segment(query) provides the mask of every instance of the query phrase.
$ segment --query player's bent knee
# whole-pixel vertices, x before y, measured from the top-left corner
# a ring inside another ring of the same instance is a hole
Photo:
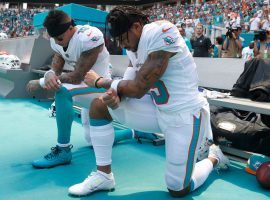
[[[178,197],[178,198],[186,196],[188,193],[189,195],[190,189],[190,187],[186,187],[188,188],[185,188],[179,191],[176,191],[168,189],[169,192],[172,197]]]
[[[173,176],[171,173],[171,177],[169,174],[166,174],[166,183],[169,193],[174,197],[182,197],[186,195],[190,192],[190,185],[187,187],[183,188],[183,181],[180,181],[182,180],[178,178],[180,177]]]
[[[106,106],[99,98],[95,98],[92,102],[91,104],[90,111],[95,110],[93,111],[97,110],[95,111],[100,111],[105,110]]]
[[[93,100],[91,104],[90,111],[90,118],[98,119],[99,118],[108,118],[109,113],[107,107],[100,99],[97,98]]]
[[[105,106],[101,100],[97,98],[93,100],[90,107],[90,118],[92,115],[92,118],[94,114],[95,116],[95,113],[100,112],[103,110],[104,110]]]

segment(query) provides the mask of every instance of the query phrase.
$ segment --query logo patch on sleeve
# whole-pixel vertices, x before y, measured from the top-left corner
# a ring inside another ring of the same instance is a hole
[[[100,40],[101,36],[95,36],[91,38],[92,43],[93,42],[96,42]]]
[[[82,27],[78,30],[77,34],[82,33],[89,29],[89,27]]]
[[[166,45],[171,45],[175,43],[177,41],[175,39],[170,36],[167,36],[164,38],[163,39]]]

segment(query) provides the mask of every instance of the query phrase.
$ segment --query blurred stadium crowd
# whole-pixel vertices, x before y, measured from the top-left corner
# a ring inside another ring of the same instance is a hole
[[[194,49],[194,42],[192,42],[192,38],[196,40],[201,36],[196,33],[196,27],[198,24],[202,24],[204,29],[203,35],[211,39],[211,41],[205,48],[209,52],[208,56],[215,57],[222,57],[221,52],[223,50],[229,49],[232,47],[228,47],[229,41],[224,48],[224,44],[227,38],[217,38],[217,36],[221,36],[221,33],[211,38],[211,32],[213,32],[213,28],[220,27],[224,29],[223,27],[236,29],[241,28],[241,29],[236,35],[235,40],[240,39],[242,45],[240,44],[234,48],[234,57],[243,57],[240,50],[244,47],[252,47],[245,50],[249,52],[246,57],[253,57],[254,52],[252,45],[250,46],[250,42],[253,38],[244,44],[245,38],[241,38],[239,34],[248,33],[256,34],[260,31],[265,31],[264,42],[261,38],[261,41],[266,43],[267,49],[270,47],[270,9],[269,0],[223,0],[225,1],[212,0],[207,2],[203,1],[199,4],[193,3],[191,4],[183,3],[179,0],[174,2],[158,2],[152,5],[143,6],[144,11],[149,17],[150,21],[160,20],[165,19],[177,25],[181,34],[185,39],[192,52]],[[14,7],[10,8],[0,8],[0,39],[29,36],[36,34],[33,25],[33,18],[35,14],[48,10],[46,7],[26,9],[18,8]],[[263,46],[259,44],[255,45],[257,41],[255,39],[255,43],[252,41],[254,46]],[[238,53],[236,53],[236,48],[240,49]],[[255,52],[255,56],[259,53]],[[266,49],[261,49],[262,51]]]
[[[0,32],[6,33],[9,38],[20,37],[22,37],[32,35],[34,34],[33,19],[34,15],[38,13],[43,12],[46,10],[44,9],[37,9],[39,8],[33,9],[22,9],[14,8],[10,9],[2,8],[0,10]]]
[[[269,26],[269,0],[223,0],[225,1],[211,0],[213,1],[203,2],[199,4],[181,4],[180,1],[174,4],[156,3],[151,7],[146,9],[144,12],[148,14],[151,21],[165,19],[170,21],[175,24],[185,24],[194,28],[198,22],[210,28],[212,25],[219,26],[224,26],[229,21],[233,19],[237,19],[240,21],[243,31],[247,32],[262,29],[268,30]],[[32,24],[33,16],[37,13],[44,12],[46,8],[25,9],[11,8],[13,9],[0,8],[0,32],[5,32],[10,37],[25,36],[32,35],[34,31]]]
[[[223,0],[225,1],[211,0],[213,1],[203,2],[200,4],[180,4],[180,2],[173,6],[169,5],[156,4],[152,7],[144,11],[149,15],[151,21],[165,19],[170,21],[175,24],[191,24],[192,27],[196,26],[197,23],[202,23],[203,25],[211,27],[212,25],[224,27],[229,21],[234,20],[238,20],[241,25],[243,31],[249,32],[251,30],[258,30],[261,28],[265,30],[269,28],[269,0]],[[254,21],[255,17],[257,19]]]

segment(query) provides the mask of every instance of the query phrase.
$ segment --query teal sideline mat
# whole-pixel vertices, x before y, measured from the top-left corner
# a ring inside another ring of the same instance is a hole
[[[50,148],[55,145],[56,135],[56,126],[55,119],[48,117],[48,108],[51,104],[47,102],[38,102],[32,99],[0,99],[0,130],[1,140],[0,145],[1,149],[0,154],[0,200],[50,200],[77,199],[73,197],[68,196],[67,191],[68,187],[83,180],[91,170],[95,170],[95,161],[92,149],[87,146],[83,136],[83,130],[78,121],[73,124],[72,137],[71,141],[74,146],[73,151],[73,159],[71,165],[57,167],[50,169],[44,169],[40,170],[32,168],[31,161],[49,152]],[[151,199],[155,200],[168,199],[172,199],[167,192],[164,179],[165,159],[164,150],[164,146],[156,147],[149,143],[140,144],[134,140],[128,140],[115,145],[113,149],[113,170],[117,184],[114,192],[98,192],[86,197],[76,198],[78,199],[88,199],[97,200],[110,199],[123,200],[138,199],[142,200]],[[214,200],[236,200],[240,199],[251,200],[269,200],[270,192],[265,190],[261,189],[256,181],[255,177],[244,172],[244,165],[233,160],[230,171],[217,173],[213,171],[209,178],[203,186],[183,199]]]

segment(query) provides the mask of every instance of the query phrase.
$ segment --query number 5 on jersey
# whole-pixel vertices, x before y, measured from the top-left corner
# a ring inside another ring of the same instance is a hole
[[[163,81],[159,80],[159,82],[158,80],[150,90],[151,95],[155,102],[155,104],[159,105],[166,104],[167,104],[168,101],[170,96],[166,87]]]

